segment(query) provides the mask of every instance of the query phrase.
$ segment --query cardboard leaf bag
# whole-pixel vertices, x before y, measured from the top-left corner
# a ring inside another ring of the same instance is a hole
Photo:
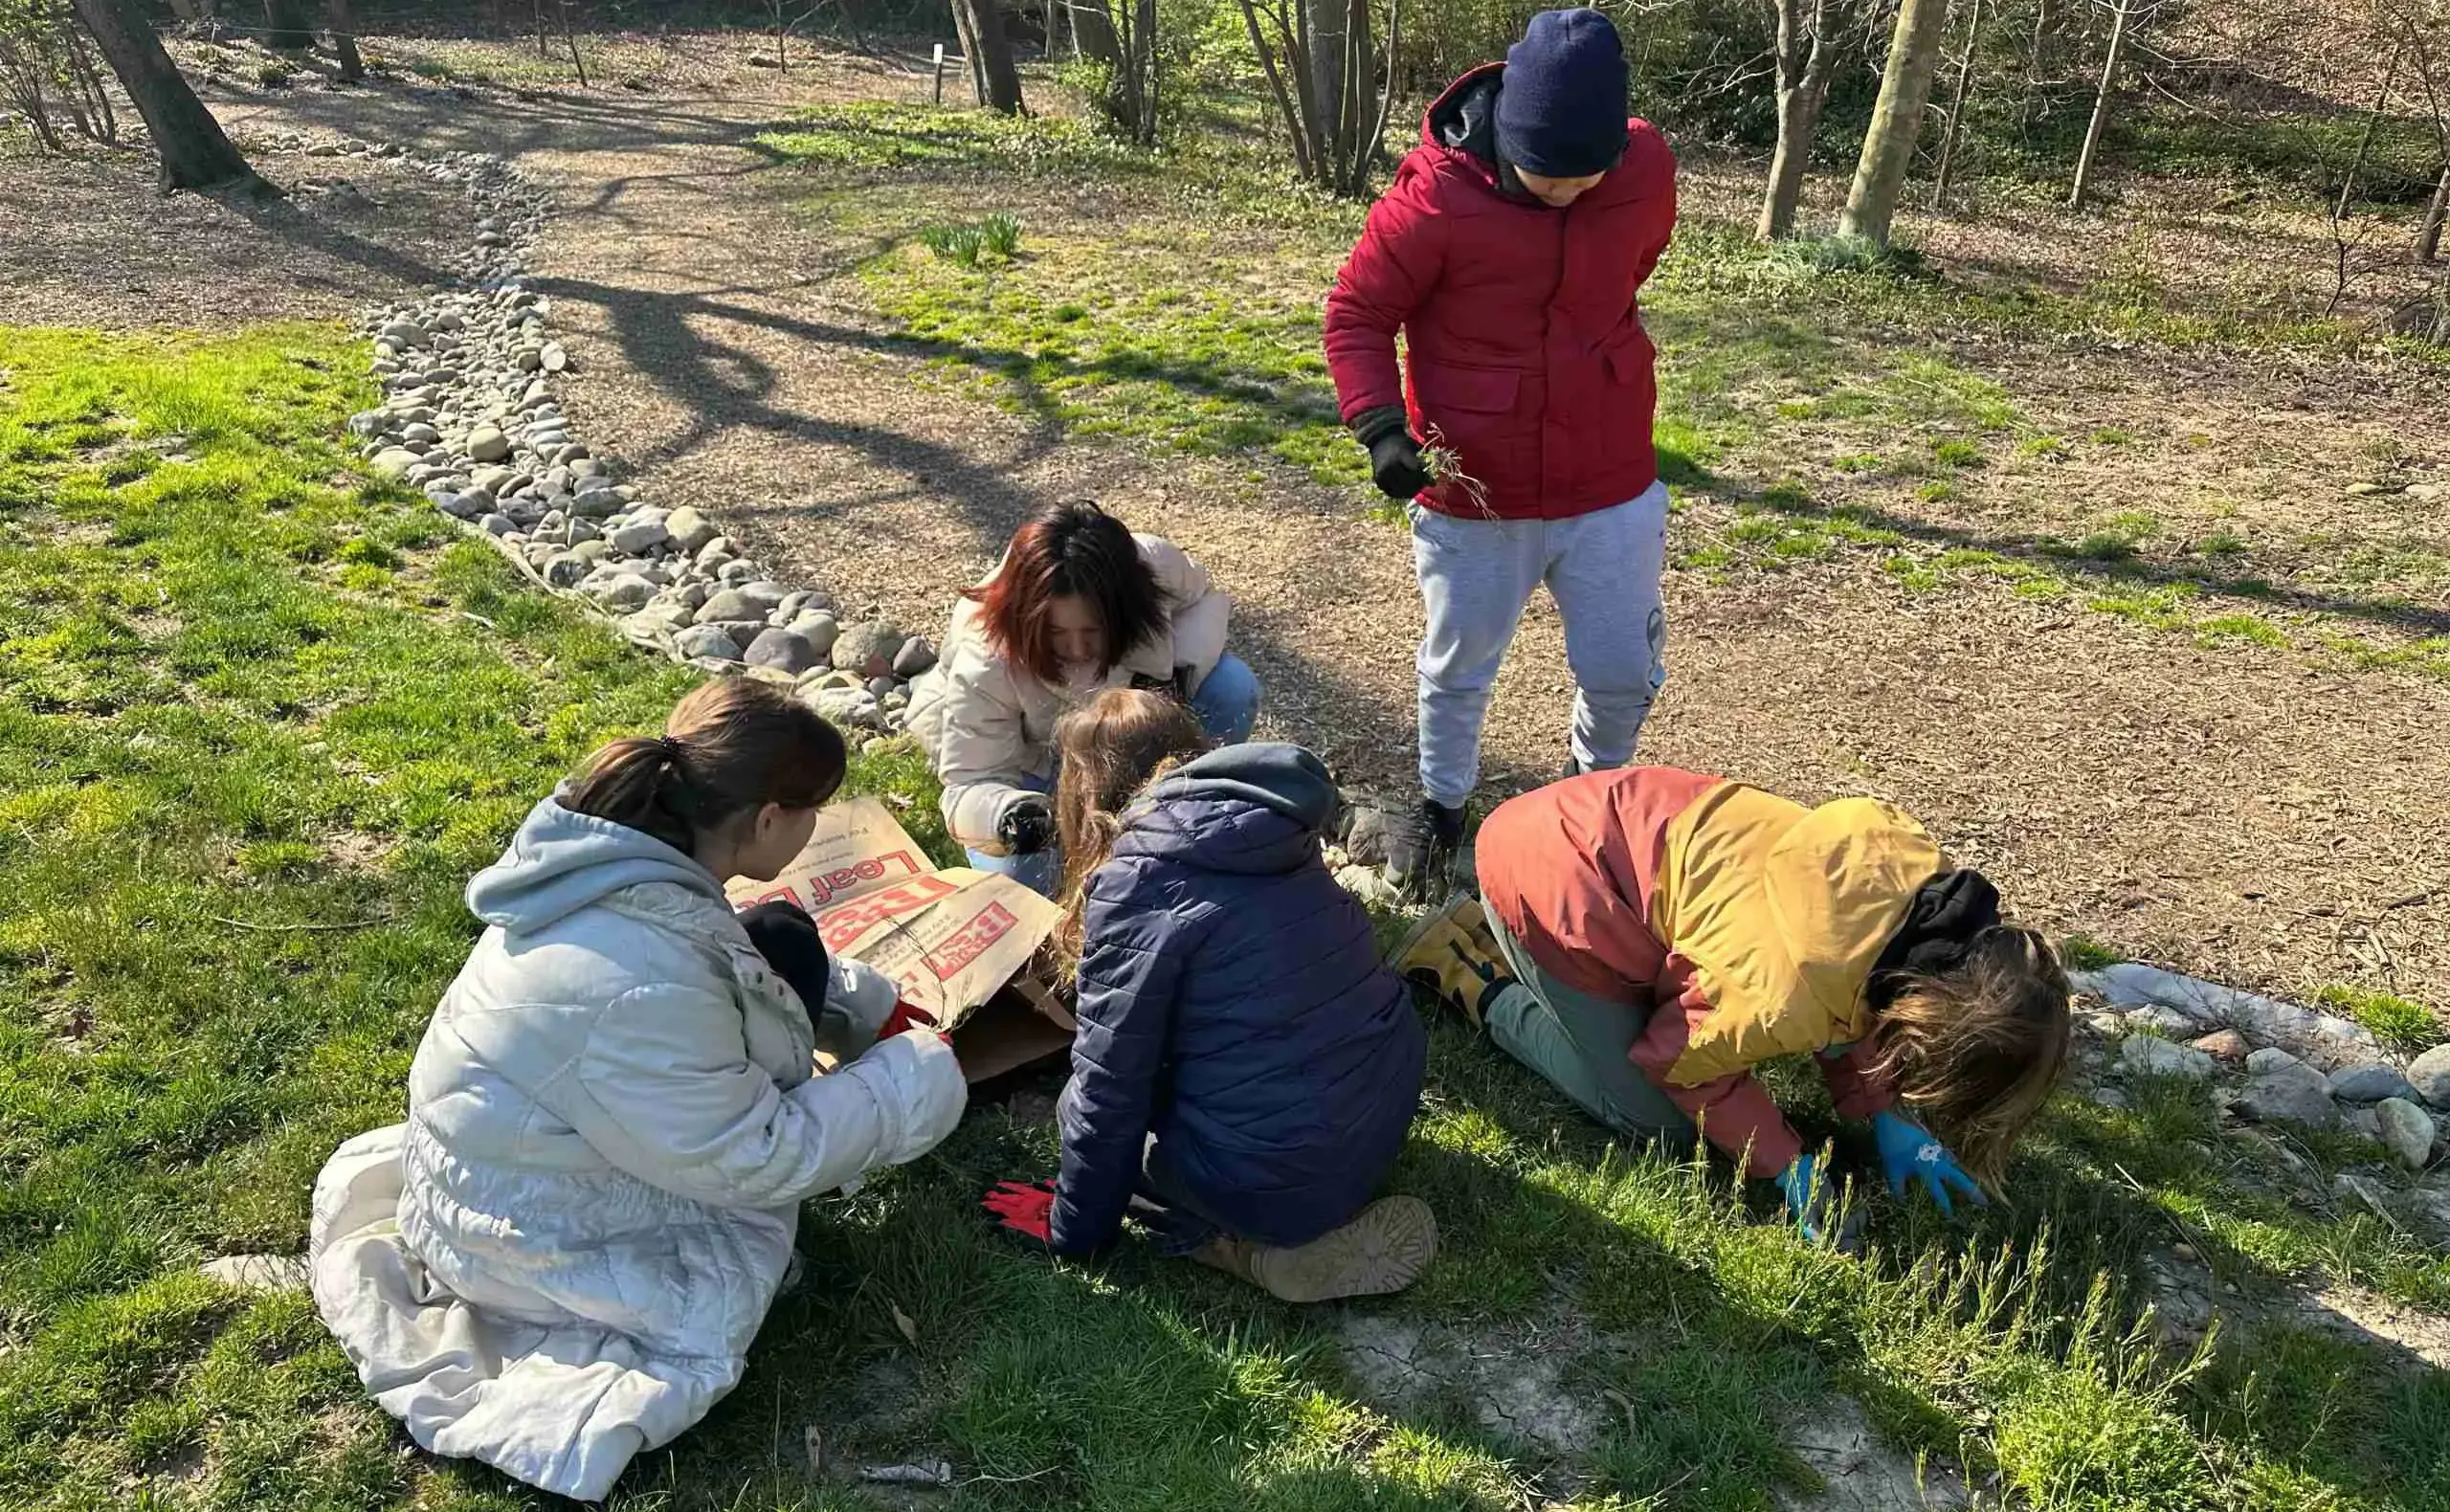
[[[813,918],[829,953],[871,966],[895,980],[904,1000],[929,1012],[951,1035],[967,1079],[979,1082],[1068,1047],[1076,1022],[1046,984],[1031,974],[1033,962],[1061,917],[1058,905],[1013,879],[967,868],[937,869],[878,799],[864,796],[823,810],[809,844],[771,883],[736,879],[727,892],[736,910],[777,900],[794,902]]]

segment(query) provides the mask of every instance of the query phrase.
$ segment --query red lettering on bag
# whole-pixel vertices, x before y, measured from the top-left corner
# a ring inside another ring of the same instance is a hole
[[[924,962],[940,981],[949,981],[1018,924],[1015,917],[1001,903],[991,903],[957,933],[924,957]]]
[[[875,924],[899,915],[915,913],[958,891],[957,885],[930,874],[861,898],[827,912],[818,922],[822,937],[829,951],[841,951]]]

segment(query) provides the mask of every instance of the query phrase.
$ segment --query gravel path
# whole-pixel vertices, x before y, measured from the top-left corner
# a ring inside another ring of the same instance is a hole
[[[328,126],[369,138],[503,152],[559,201],[536,261],[578,368],[566,402],[582,434],[624,458],[649,498],[702,507],[799,580],[932,634],[955,587],[984,569],[1013,524],[1044,500],[1091,496],[1192,550],[1237,597],[1237,642],[1270,685],[1268,730],[1319,747],[1351,779],[1401,787],[1411,759],[1411,653],[1420,616],[1404,538],[1342,497],[1295,478],[1080,440],[924,382],[838,278],[866,249],[835,229],[792,222],[781,171],[750,140],[796,96],[916,98],[924,84],[895,62],[837,59],[782,80],[745,69],[700,93],[469,98],[397,89],[294,96],[228,106],[230,117]],[[1896,798],[1998,881],[2038,923],[2086,932],[2205,976],[2284,994],[2349,981],[2450,1006],[2450,686],[2406,674],[2328,672],[2289,652],[2196,648],[2187,638],[1971,584],[1919,597],[1842,561],[1767,577],[1671,578],[1670,689],[1644,743],[1647,759],[1731,772],[1806,799],[1860,790]],[[1567,681],[1556,618],[1545,599],[1534,606],[1498,689],[1488,727],[1492,783],[1522,787],[1553,770],[1565,748]]]

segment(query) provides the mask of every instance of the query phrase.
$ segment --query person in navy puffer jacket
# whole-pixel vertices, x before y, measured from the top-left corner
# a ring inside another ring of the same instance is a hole
[[[1113,1240],[1127,1211],[1147,1220],[1168,1252],[1191,1256],[1295,1302],[1401,1290],[1435,1253],[1436,1223],[1425,1204],[1408,1195],[1370,1200],[1399,1156],[1423,1082],[1427,1036],[1404,985],[1380,963],[1368,916],[1325,868],[1321,843],[1340,802],[1330,774],[1315,755],[1287,744],[1243,744],[1210,751],[1195,716],[1159,693],[1116,689],[1064,720],[1057,817],[1073,878],[1063,941],[1078,959],[1079,1020],[1073,1074],[1060,1101],[1061,1176],[1050,1186],[1003,1185],[987,1199],[990,1211],[1065,1255],[1089,1255]]]

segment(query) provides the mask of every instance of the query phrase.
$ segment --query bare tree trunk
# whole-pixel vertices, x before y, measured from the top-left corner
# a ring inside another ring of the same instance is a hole
[[[2038,0],[2035,26],[2027,59],[2024,97],[2019,106],[2018,128],[2020,133],[2031,130],[2043,78],[2043,48],[2051,13],[2050,0]]]
[[[1137,0],[1133,70],[1135,81],[1135,106],[1134,142],[1144,147],[1153,147],[1159,138],[1162,81],[1159,77],[1158,31],[1159,17],[1157,0]]]
[[[1826,93],[1832,50],[1828,44],[1828,0],[1815,0],[1811,15],[1809,42],[1805,41],[1802,0],[1778,0],[1776,51],[1778,123],[1777,143],[1755,234],[1757,240],[1770,241],[1791,233]]]
[[[136,0],[73,0],[74,8],[145,121],[160,156],[163,190],[231,186],[269,193],[272,188],[256,175],[172,62]]]
[[[973,104],[984,105],[986,98],[985,82],[981,68],[982,48],[973,32],[971,12],[966,0],[951,0],[951,11],[964,62],[970,78]]]
[[[994,0],[953,0],[959,23],[966,11],[965,48],[972,54],[972,68],[981,102],[1000,114],[1013,115],[1023,112],[1021,87],[1009,37],[1004,28],[1002,14]]]
[[[266,33],[265,44],[274,49],[289,51],[310,49],[314,39],[311,22],[304,11],[301,0],[265,0]]]
[[[2110,111],[2119,71],[2123,62],[2130,12],[2130,0],[2117,0],[2113,27],[2094,108],[2082,147],[2069,200],[2070,208],[2082,209],[2088,197],[2101,142]]]
[[[557,8],[565,38],[576,75],[579,86],[583,89],[590,87],[586,67],[574,28],[572,12],[573,5],[572,0],[558,0]]]
[[[548,44],[545,8],[546,0],[532,0],[535,35],[540,59],[548,59],[550,56]]]
[[[1277,104],[1295,156],[1298,171],[1305,181],[1314,177],[1314,167],[1308,153],[1304,125],[1293,96],[1288,90],[1275,53],[1265,38],[1258,21],[1257,0],[1238,0],[1253,48]]]
[[[2442,174],[2416,238],[2414,253],[2415,262],[2427,266],[2439,260],[2445,221],[2450,219],[2450,162],[2445,162]]]
[[[1123,53],[1113,20],[1102,0],[1085,0],[1071,13],[1076,55],[1111,67],[1122,66]]]
[[[1337,127],[1345,100],[1348,59],[1348,0],[1301,0],[1306,27],[1312,98],[1322,114],[1317,133],[1325,162],[1342,162]]]
[[[1401,0],[1389,0],[1386,41],[1383,56],[1386,78],[1379,96],[1374,117],[1350,192],[1357,197],[1367,191],[1369,171],[1382,151],[1396,92],[1395,71],[1400,54]]]
[[[1935,75],[1947,14],[1948,0],[1902,0],[1881,87],[1838,231],[1841,236],[1863,239],[1884,249],[1888,245],[1893,218]]]
[[[1981,28],[1983,0],[1973,0],[1965,49],[1956,78],[1954,94],[1949,112],[1930,201],[1931,209],[1944,210],[1972,78]]]
[[[364,64],[356,44],[347,0],[326,0],[326,25],[331,33],[332,43],[339,64],[338,79],[343,82],[357,82],[364,78]]]

